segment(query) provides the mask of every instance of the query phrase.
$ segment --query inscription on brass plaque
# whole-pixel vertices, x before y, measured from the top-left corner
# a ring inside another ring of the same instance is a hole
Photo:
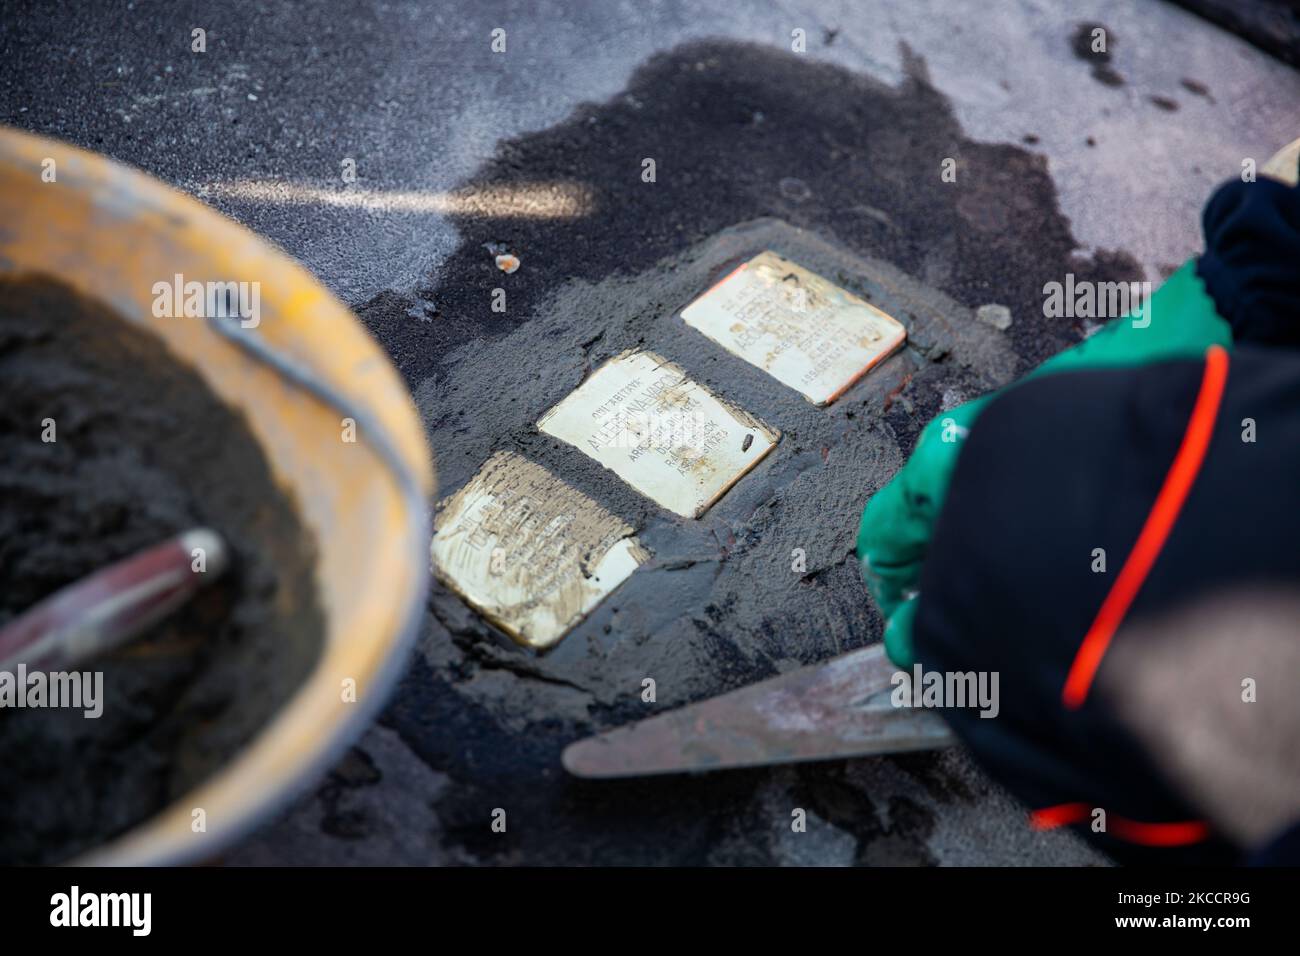
[[[534,462],[510,452],[495,453],[466,486],[442,502],[430,549],[435,575],[520,644],[540,649],[554,645],[648,557],[623,521]]]
[[[832,402],[866,372],[900,346],[907,336],[903,325],[879,309],[799,265],[766,250],[745,263],[683,310],[683,320],[729,351],[765,371],[818,406]]]
[[[576,390],[540,418],[539,429],[577,447],[662,507],[686,517],[699,517],[774,447],[779,434],[739,409],[726,404],[701,385],[688,378],[680,368],[649,352],[630,351],[620,354],[596,370]]]

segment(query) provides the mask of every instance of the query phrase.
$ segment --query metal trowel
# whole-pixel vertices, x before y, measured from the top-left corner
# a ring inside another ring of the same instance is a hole
[[[745,767],[886,754],[947,747],[957,741],[936,711],[895,704],[893,698],[911,699],[910,675],[890,663],[880,643],[848,653],[823,664],[806,667],[576,742],[563,751],[563,765],[571,774],[586,778],[610,778]],[[895,693],[905,680],[904,694]]]

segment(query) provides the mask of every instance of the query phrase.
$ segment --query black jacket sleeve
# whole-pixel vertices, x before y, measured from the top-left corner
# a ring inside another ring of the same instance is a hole
[[[1300,189],[1268,178],[1249,183],[1234,180],[1220,187],[1208,202],[1202,217],[1207,247],[1196,268],[1219,312],[1232,326],[1235,341],[1300,348]]]

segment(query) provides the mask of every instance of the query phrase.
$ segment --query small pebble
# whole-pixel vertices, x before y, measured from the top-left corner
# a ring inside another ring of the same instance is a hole
[[[813,195],[810,188],[803,180],[792,177],[785,177],[778,182],[778,189],[783,197],[797,203],[805,201]]]
[[[987,304],[978,308],[976,315],[978,320],[1001,331],[1006,331],[1012,323],[1012,316],[1008,307],[998,304]]]
[[[507,274],[511,274],[519,269],[521,262],[519,258],[511,254],[500,254],[495,257],[495,264],[499,269]]]

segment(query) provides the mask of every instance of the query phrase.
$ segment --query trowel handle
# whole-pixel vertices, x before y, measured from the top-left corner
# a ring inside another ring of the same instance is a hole
[[[0,670],[11,670],[20,663],[31,669],[69,669],[118,647],[142,633],[186,602],[197,590],[220,576],[228,564],[228,549],[222,538],[212,530],[197,527],[102,569],[54,593],[0,629]]]

